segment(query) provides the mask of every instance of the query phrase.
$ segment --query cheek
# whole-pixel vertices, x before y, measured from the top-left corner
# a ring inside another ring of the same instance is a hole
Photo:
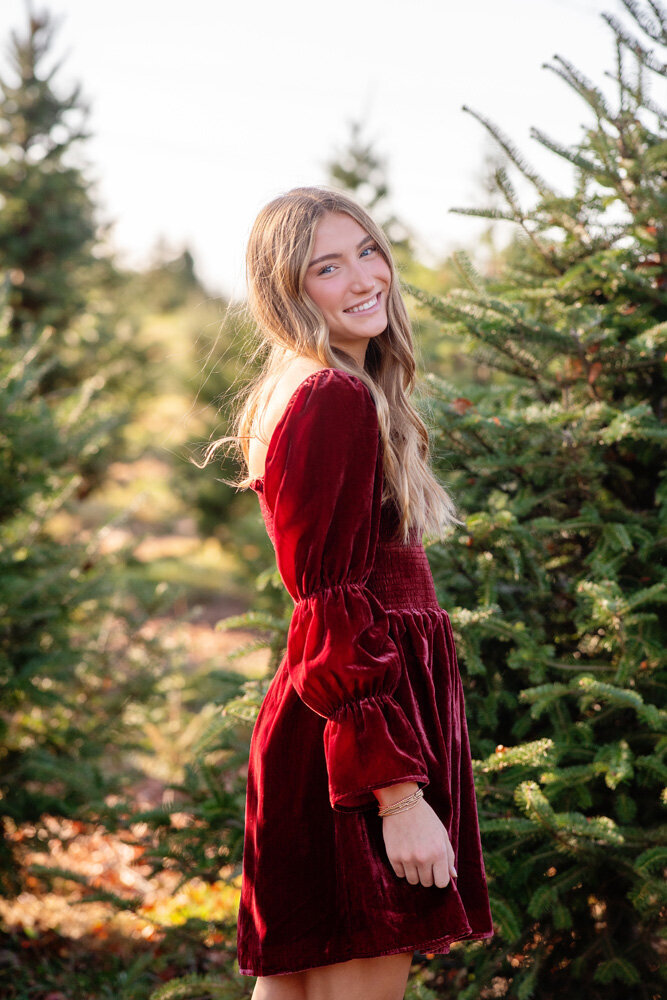
[[[335,307],[337,299],[337,294],[332,282],[329,282],[324,285],[319,285],[314,283],[310,288],[307,284],[303,287],[313,301],[323,313],[332,311]]]
[[[318,308],[323,309],[321,290],[316,283],[310,284],[307,280],[304,284],[304,291]]]

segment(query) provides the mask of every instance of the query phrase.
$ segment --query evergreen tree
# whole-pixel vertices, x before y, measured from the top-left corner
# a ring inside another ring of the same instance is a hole
[[[142,303],[142,307],[156,313],[169,313],[187,306],[198,307],[210,296],[196,274],[195,263],[192,253],[187,249],[176,255],[163,241],[159,241],[154,252],[154,259],[147,269],[133,275],[129,289],[131,297]]]
[[[92,264],[91,250],[95,236],[94,210],[88,183],[76,159],[78,144],[86,137],[85,126],[86,111],[78,85],[66,93],[59,93],[54,80],[61,64],[51,65],[55,25],[50,13],[35,13],[29,8],[27,30],[12,32],[9,54],[9,72],[0,78],[0,268],[8,275],[10,289],[8,297],[10,329],[14,338],[28,329],[49,324],[60,335],[86,304],[84,273]],[[52,348],[60,342],[57,335]]]
[[[54,70],[45,76],[41,70],[53,31],[48,15],[32,15],[25,39],[14,34],[12,51],[20,84],[12,89],[3,84],[0,133],[0,395],[0,893],[20,889],[20,854],[34,840],[43,844],[43,815],[89,817],[104,810],[107,791],[122,781],[111,773],[120,748],[137,738],[137,730],[126,724],[128,711],[152,689],[159,660],[137,630],[149,613],[168,599],[166,594],[157,599],[155,584],[131,584],[122,571],[127,549],[108,556],[101,551],[105,528],[79,530],[76,502],[91,489],[91,469],[109,466],[114,439],[121,435],[130,406],[109,392],[121,380],[126,393],[145,383],[144,366],[133,364],[132,348],[116,330],[117,310],[109,300],[110,286],[120,279],[110,261],[97,268],[91,250],[93,208],[78,170],[65,164],[66,152],[84,133],[71,121],[78,108],[78,89],[63,101],[50,88]]]
[[[411,235],[404,223],[399,220],[389,207],[390,195],[386,161],[376,152],[372,141],[364,138],[362,122],[354,119],[349,125],[350,132],[346,144],[326,164],[329,184],[351,194],[373,217],[383,228],[391,242],[394,249],[401,259],[411,254]]]
[[[592,1000],[656,1000],[664,988],[665,968],[658,951],[659,921],[665,905],[667,745],[665,699],[667,484],[665,473],[665,352],[667,345],[667,113],[650,94],[650,80],[664,82],[667,13],[660,3],[622,0],[631,26],[604,14],[615,38],[617,97],[613,101],[561,56],[549,66],[583,99],[593,117],[580,142],[568,148],[536,128],[534,138],[574,166],[572,192],[557,194],[494,124],[475,113],[535,190],[535,206],[523,207],[505,168],[495,174],[507,208],[466,212],[516,223],[521,233],[508,254],[504,274],[484,279],[463,255],[458,259],[467,286],[440,298],[412,289],[440,321],[441,331],[496,375],[486,383],[462,387],[431,377],[443,476],[466,514],[466,530],[428,548],[441,603],[451,613],[464,672],[485,856],[497,936],[489,944],[465,947],[465,960],[475,973],[455,995],[462,1000],[491,995],[489,983],[502,984],[502,995],[523,1000],[585,995]]]
[[[72,532],[63,538],[54,525],[55,516],[71,514],[71,502],[82,481],[81,469],[91,454],[108,448],[109,418],[97,398],[102,383],[94,377],[67,391],[60,389],[50,394],[34,391],[50,362],[43,360],[44,345],[52,331],[47,327],[28,351],[13,343],[5,312],[0,318],[0,664],[0,893],[18,891],[22,872],[15,855],[32,842],[41,843],[43,815],[84,818],[105,811],[105,794],[119,782],[112,772],[120,748],[136,739],[138,733],[126,724],[127,713],[151,691],[158,661],[150,649],[159,645],[142,640],[137,631],[149,610],[162,604],[154,584],[129,586],[120,571],[128,553],[101,554],[104,527],[80,537]]]

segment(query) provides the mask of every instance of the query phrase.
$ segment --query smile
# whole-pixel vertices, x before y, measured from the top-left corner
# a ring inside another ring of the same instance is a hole
[[[358,305],[344,310],[345,313],[352,314],[365,312],[374,308],[378,304],[380,295],[382,293],[376,293],[373,297]]]

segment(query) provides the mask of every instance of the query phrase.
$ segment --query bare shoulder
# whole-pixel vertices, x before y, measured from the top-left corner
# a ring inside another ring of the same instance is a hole
[[[249,477],[254,478],[263,478],[264,466],[270,440],[277,425],[292,397],[301,383],[310,376],[327,368],[309,358],[298,357],[288,363],[273,384],[267,385],[265,395],[260,399],[258,413],[259,426],[254,429],[249,444]]]
[[[310,376],[319,371],[328,370],[326,367],[310,359],[304,358],[296,358],[280,376],[268,399],[267,412],[267,419],[271,419],[272,427],[275,426],[292,396],[301,383]]]

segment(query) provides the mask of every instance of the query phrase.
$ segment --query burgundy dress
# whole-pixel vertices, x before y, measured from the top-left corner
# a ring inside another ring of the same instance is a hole
[[[492,937],[493,930],[481,847],[462,686],[449,618],[438,605],[424,546],[415,534],[407,545],[390,538],[398,520],[395,506],[381,505],[383,473],[379,427],[373,398],[361,380],[337,369],[324,369],[308,376],[295,390],[271,437],[263,478],[252,481],[276,555],[280,575],[295,604],[284,657],[263,701],[253,732],[248,777],[242,887],[238,924],[238,957],[240,973],[261,976],[288,973],[356,958],[414,951],[448,953],[451,942]],[[445,887],[414,885],[395,874],[387,858],[374,788],[415,780],[447,829],[454,851],[458,876]]]

